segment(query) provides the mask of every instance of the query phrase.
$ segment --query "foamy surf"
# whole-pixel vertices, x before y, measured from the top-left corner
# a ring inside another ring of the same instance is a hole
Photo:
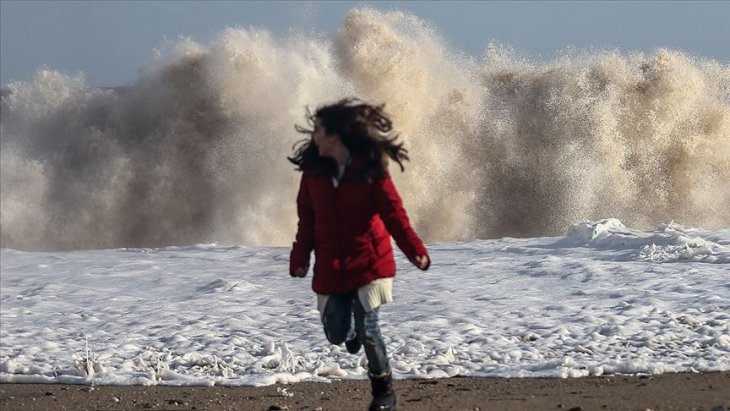
[[[383,307],[380,318],[396,378],[438,378],[459,375],[505,377],[576,377],[617,373],[650,374],[730,370],[730,291],[728,287],[730,230],[707,231],[670,224],[648,231],[627,227],[616,219],[577,223],[565,236],[521,239],[510,238],[433,244],[430,248],[433,264],[427,273],[413,268],[399,252],[394,303]],[[293,279],[287,274],[289,248],[200,246],[45,253],[1,249],[0,383],[60,383],[146,385],[266,385],[283,382],[367,379],[366,356],[348,354],[344,348],[328,344],[322,332],[314,296],[308,279]],[[704,244],[689,257],[647,258],[644,248],[653,244],[664,247],[681,246],[693,243]]]

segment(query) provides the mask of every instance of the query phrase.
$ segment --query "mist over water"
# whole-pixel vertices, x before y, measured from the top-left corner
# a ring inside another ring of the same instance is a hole
[[[502,46],[490,44],[481,58],[468,57],[450,49],[428,24],[408,14],[362,9],[351,12],[334,39],[308,33],[279,37],[258,29],[227,29],[208,46],[184,39],[164,47],[156,61],[143,67],[138,82],[125,89],[90,89],[81,77],[71,77],[43,67],[30,81],[13,83],[2,98],[0,246],[31,250],[133,247],[215,242],[251,245],[289,245],[296,228],[295,199],[300,175],[286,159],[299,138],[292,125],[304,123],[304,111],[351,95],[385,105],[412,157],[404,173],[392,170],[415,227],[428,242],[492,237],[556,235],[578,220],[616,217],[629,227],[650,228],[669,221],[711,229],[730,227],[730,68],[726,64],[698,59],[678,51],[658,50],[651,54],[600,51],[565,56],[550,62],[533,63]]]

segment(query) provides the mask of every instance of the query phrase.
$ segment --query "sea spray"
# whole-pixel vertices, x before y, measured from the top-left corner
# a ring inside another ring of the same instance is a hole
[[[480,60],[452,51],[428,24],[406,13],[362,9],[351,12],[334,39],[298,32],[281,39],[261,29],[227,29],[207,46],[185,38],[165,45],[156,63],[144,67],[136,83],[124,89],[89,89],[81,76],[71,77],[42,67],[30,81],[12,83],[3,98],[0,126],[2,152],[0,237],[3,247],[25,249],[64,249],[156,246],[210,242],[256,245],[288,245],[297,226],[294,205],[299,176],[285,158],[299,138],[292,125],[304,122],[305,106],[312,108],[350,95],[385,104],[412,158],[404,173],[392,170],[416,228],[429,241],[557,234],[579,220],[615,217],[629,225],[646,228],[671,221],[713,229],[730,226],[730,69],[726,64],[694,58],[680,51],[658,50],[650,54],[602,51],[564,56],[552,62],[533,63],[494,43]]]

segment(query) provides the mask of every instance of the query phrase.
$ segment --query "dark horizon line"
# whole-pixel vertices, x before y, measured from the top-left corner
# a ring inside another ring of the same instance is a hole
[[[113,90],[116,91],[124,91],[130,88],[132,88],[132,86],[90,86],[92,87],[85,87],[88,89]],[[10,94],[11,90],[8,88],[0,88],[0,96],[5,96],[9,94]]]

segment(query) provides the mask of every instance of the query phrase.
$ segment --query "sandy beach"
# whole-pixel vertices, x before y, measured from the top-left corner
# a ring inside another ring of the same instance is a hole
[[[646,376],[606,376],[571,379],[537,378],[514,379],[458,377],[447,379],[426,380],[420,379],[397,380],[398,410],[680,410],[726,411],[730,405],[730,372],[691,374],[687,373]],[[367,409],[370,400],[369,385],[365,380],[348,380],[329,383],[303,383],[257,387],[235,387],[95,386],[28,384],[0,384],[0,407],[4,410],[279,410],[348,410]]]

